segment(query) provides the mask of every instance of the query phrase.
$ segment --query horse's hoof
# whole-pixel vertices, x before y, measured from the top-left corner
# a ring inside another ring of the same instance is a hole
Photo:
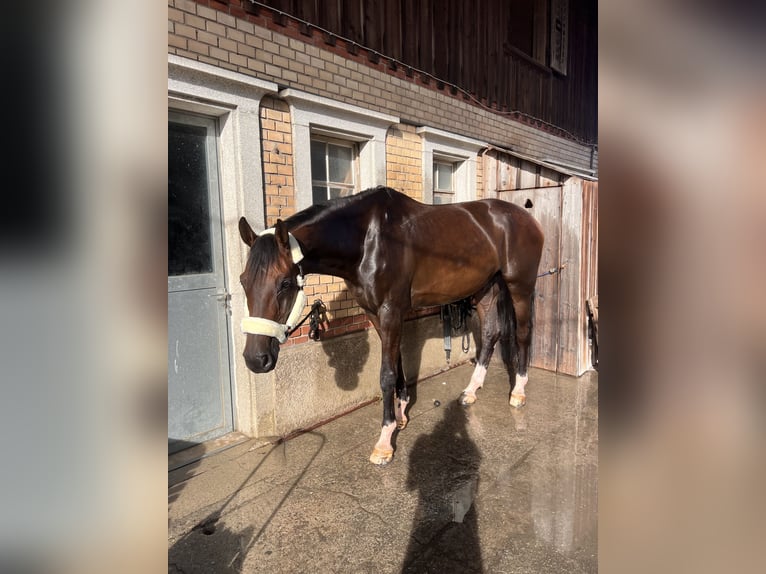
[[[476,402],[477,398],[475,394],[471,393],[466,393],[464,390],[461,394],[458,400],[461,405],[466,406],[472,405]]]
[[[393,456],[393,450],[382,450],[374,449],[369,459],[371,463],[379,466],[383,466],[388,464],[392,460]]]
[[[408,419],[403,419],[405,420],[397,421],[397,429],[400,430],[404,430],[406,427],[408,423]]]
[[[519,408],[523,407],[526,403],[526,399],[525,395],[511,394],[509,403],[512,407]]]

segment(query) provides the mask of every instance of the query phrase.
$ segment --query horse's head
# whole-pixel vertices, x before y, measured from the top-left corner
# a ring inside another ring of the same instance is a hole
[[[239,222],[239,229],[242,240],[251,248],[245,269],[239,279],[245,291],[250,316],[243,319],[241,329],[248,335],[243,355],[247,366],[253,372],[264,373],[272,370],[276,365],[280,344],[286,340],[289,330],[295,325],[305,304],[305,296],[303,292],[303,277],[298,264],[303,257],[296,239],[289,233],[285,224],[279,219],[274,228],[265,231],[258,237],[243,216]]]

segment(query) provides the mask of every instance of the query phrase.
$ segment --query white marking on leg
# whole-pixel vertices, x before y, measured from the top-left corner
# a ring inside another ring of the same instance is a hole
[[[464,389],[463,393],[473,395],[475,395],[476,390],[482,387],[484,382],[487,371],[487,367],[477,364],[471,377],[469,385]]]
[[[382,427],[380,437],[378,441],[375,446],[375,451],[392,451],[391,438],[395,429],[396,429],[397,425],[396,421]]]
[[[396,418],[404,424],[406,424],[408,420],[405,414],[405,411],[409,401],[398,399],[397,402],[397,411],[399,416]]]
[[[528,381],[528,375],[521,375],[517,374],[516,376],[515,383],[514,387],[511,393],[515,395],[525,396],[525,387]]]

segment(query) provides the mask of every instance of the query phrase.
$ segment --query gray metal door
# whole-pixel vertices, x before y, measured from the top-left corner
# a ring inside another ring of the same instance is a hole
[[[168,134],[169,145],[168,152],[168,448],[171,453],[200,442],[221,436],[233,430],[228,330],[228,296],[225,284],[221,213],[216,146],[216,124],[212,119],[170,112]]]

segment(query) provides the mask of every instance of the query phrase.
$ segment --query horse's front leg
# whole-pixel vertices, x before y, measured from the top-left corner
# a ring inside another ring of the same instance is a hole
[[[397,427],[397,406],[401,411],[401,417],[406,406],[406,390],[398,392],[399,398],[398,405],[395,404],[394,394],[397,389],[400,372],[400,343],[402,327],[401,316],[384,310],[373,322],[381,338],[382,351],[380,377],[380,382],[383,400],[383,416],[381,433],[370,457],[370,462],[379,465],[384,465],[390,462],[393,456],[392,436]],[[402,398],[404,402],[402,407]]]

